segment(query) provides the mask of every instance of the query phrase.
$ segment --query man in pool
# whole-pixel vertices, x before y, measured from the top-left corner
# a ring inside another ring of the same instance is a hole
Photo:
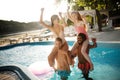
[[[78,68],[81,69],[83,76],[86,80],[94,80],[91,78],[89,78],[90,64],[84,57],[81,52],[81,48],[83,43],[86,39],[86,38],[85,34],[81,33],[79,33],[77,37],[77,44],[78,45],[74,46],[75,47],[71,49],[71,56],[74,60],[74,57],[78,56]],[[96,39],[94,39],[96,38],[92,39],[93,45],[88,44],[87,51],[86,49],[87,54],[89,54],[89,50],[90,48],[94,48],[97,47]]]
[[[53,49],[49,56],[48,57],[48,61],[50,66],[53,67],[53,68],[57,74],[61,77],[61,80],[67,80],[68,78],[69,75],[70,77],[70,71],[71,73],[70,69],[70,65],[73,63],[71,57],[70,59],[69,51],[66,51],[65,49],[65,51],[61,48],[63,48],[62,45],[62,39],[58,37],[57,39],[56,37],[55,44],[55,48],[53,48]]]

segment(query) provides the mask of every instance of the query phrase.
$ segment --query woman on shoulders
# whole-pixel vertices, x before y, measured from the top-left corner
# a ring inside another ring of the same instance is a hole
[[[64,27],[68,26],[67,25],[64,19],[65,18],[63,18],[61,13],[59,13],[59,16],[60,16],[63,23],[64,24],[60,24],[59,22],[60,20],[58,16],[58,15],[52,15],[51,18],[51,25],[46,24],[43,20],[43,16],[44,8],[41,8],[40,24],[41,24],[41,25],[47,28],[52,32],[54,33],[55,37],[55,38],[60,37],[61,38],[63,43],[62,42],[62,46],[64,50],[68,50],[68,45],[65,39],[64,34]]]
[[[67,13],[69,20],[70,20],[74,23],[74,27],[77,33],[77,34],[81,33],[85,34],[87,38],[84,42],[81,49],[81,52],[85,58],[90,64],[90,70],[93,70],[93,65],[91,60],[89,56],[87,55],[86,50],[88,46],[89,42],[89,37],[88,37],[86,24],[85,17],[84,19],[82,15],[81,17],[81,14],[77,11],[75,11],[70,14],[69,11],[69,6],[67,12]],[[73,49],[77,47],[77,46],[76,42],[73,47]]]

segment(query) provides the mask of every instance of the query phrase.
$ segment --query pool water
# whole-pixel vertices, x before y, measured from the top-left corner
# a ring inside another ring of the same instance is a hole
[[[90,50],[90,56],[93,62],[94,66],[94,71],[90,72],[90,77],[94,78],[92,79],[95,80],[120,80],[120,47],[120,43],[104,43],[99,42],[98,45],[98,47]],[[28,67],[33,63],[38,62],[36,61],[43,62],[47,62],[47,57],[51,51],[51,50],[53,47],[53,42],[35,42],[33,43],[27,43],[12,45],[4,47],[0,47],[0,65],[9,64],[19,64]],[[77,58],[75,58],[75,60],[76,62],[74,67],[71,67],[71,75],[70,75],[68,80],[83,80],[85,79],[81,78],[82,75],[80,70],[77,67]],[[59,76],[56,74],[51,70],[49,73],[45,74],[37,75],[37,78],[38,76],[40,80],[60,80]],[[73,42],[74,41],[69,41],[68,43],[71,49]],[[42,63],[41,66],[43,66]]]

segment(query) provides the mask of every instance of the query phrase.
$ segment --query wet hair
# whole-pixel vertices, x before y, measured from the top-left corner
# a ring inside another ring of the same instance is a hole
[[[78,36],[82,38],[82,40],[81,44],[87,39],[86,35],[83,33],[79,33]]]
[[[78,18],[78,20],[82,20],[81,14],[77,11],[75,11],[70,14],[76,14]]]
[[[58,15],[52,15],[51,18],[51,26],[55,25],[53,23],[54,20],[58,18]]]
[[[62,39],[59,37],[58,37],[54,40],[59,41],[62,43]]]

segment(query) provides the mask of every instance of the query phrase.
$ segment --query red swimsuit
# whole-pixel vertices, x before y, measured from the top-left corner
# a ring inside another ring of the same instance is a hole
[[[75,26],[75,29],[78,34],[80,33],[84,33],[86,36],[88,40],[88,35],[84,27],[85,26]]]

